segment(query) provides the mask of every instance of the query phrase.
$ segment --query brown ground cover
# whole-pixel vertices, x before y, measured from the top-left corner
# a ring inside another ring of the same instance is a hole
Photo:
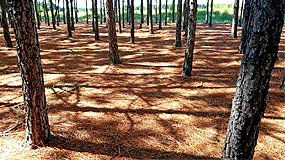
[[[214,24],[212,28],[204,24],[198,24],[192,77],[184,77],[180,75],[184,58],[186,41],[183,39],[183,47],[174,48],[175,34],[175,24],[169,24],[160,31],[155,23],[155,34],[150,35],[145,24],[142,29],[135,29],[135,44],[129,44],[129,26],[125,27],[123,33],[118,33],[119,54],[123,64],[117,65],[109,65],[108,56],[108,36],[105,24],[100,25],[100,40],[96,42],[90,25],[82,24],[75,24],[74,37],[67,39],[66,26],[62,24],[55,30],[43,24],[42,29],[38,30],[46,90],[47,104],[49,108],[49,119],[53,140],[49,145],[33,150],[27,150],[22,147],[24,133],[13,135],[0,136],[0,159],[165,159],[220,159],[231,108],[231,101],[234,95],[235,87],[242,55],[236,53],[238,49],[241,32],[239,27],[238,39],[230,39],[230,24]],[[255,151],[254,159],[283,159],[285,155],[285,92],[279,89],[285,69],[285,34],[283,33],[280,45],[279,57],[272,74],[265,115],[262,120],[258,142]],[[19,125],[7,133],[11,134],[24,131],[24,115],[20,73],[17,68],[16,48],[6,48],[1,27],[0,42],[0,105],[18,103],[9,107],[0,106],[0,132],[5,131],[17,124]],[[16,41],[12,37],[14,46]]]

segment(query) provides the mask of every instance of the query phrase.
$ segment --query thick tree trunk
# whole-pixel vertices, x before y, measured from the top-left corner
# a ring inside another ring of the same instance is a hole
[[[277,59],[278,47],[280,40],[283,25],[284,15],[284,0],[278,0],[273,1],[269,0],[260,0],[258,1],[251,1],[249,17],[249,25],[246,26],[247,34],[246,43],[251,45],[246,45],[245,53],[242,60],[234,98],[232,102],[232,108],[223,150],[222,159],[252,159],[254,154],[254,149],[256,145],[257,141],[261,118],[263,117],[266,106],[266,99],[269,87],[269,83],[272,70]]]
[[[37,30],[34,21],[35,21],[33,5],[33,0],[9,0],[13,11],[15,36],[17,43],[18,60],[18,64],[22,79],[22,88],[24,100],[25,109],[26,113],[25,122],[26,127],[25,146],[31,148],[48,143],[51,139],[51,135],[50,130],[48,119],[48,109],[46,105],[45,89],[44,86],[43,71],[41,63],[40,52]]]
[[[193,59],[193,55],[195,42],[196,21],[197,7],[197,0],[190,0],[190,6],[188,19],[189,23],[188,22],[188,27],[187,32],[188,30],[187,37],[187,42],[185,54],[185,58],[183,66],[183,70],[181,75],[186,76],[191,76]]]
[[[63,20],[64,24],[66,24],[65,11],[65,5],[64,1],[66,0],[63,0]]]
[[[73,8],[74,10],[73,5],[73,0],[70,0],[71,16],[71,30],[75,30],[74,25],[74,15]]]
[[[149,30],[150,34],[154,34],[153,25],[152,12],[152,0],[149,0]]]
[[[205,19],[206,23],[208,23],[209,15],[209,0],[207,0],[206,7],[206,15]]]
[[[121,20],[121,15],[120,4],[120,0],[117,1],[118,5],[118,21],[119,19],[118,26],[118,30],[121,34],[122,33]]]
[[[139,28],[142,28],[143,20],[144,22],[143,17],[144,19],[143,12],[143,0],[141,0],[140,11],[141,12],[140,15],[140,24]]]
[[[0,0],[1,6],[3,26],[4,34],[5,41],[6,47],[13,47],[12,42],[10,36],[9,28],[6,16],[5,1],[6,0]]]
[[[72,37],[71,26],[70,18],[69,5],[69,0],[66,0],[66,11],[67,25],[67,29],[68,37]]]
[[[38,9],[38,5],[37,0],[34,0],[35,10],[36,11],[37,23],[38,29],[40,29],[40,24],[41,26],[39,13]]]
[[[161,25],[162,21],[161,8],[161,0],[159,0],[159,28],[157,29],[162,29],[162,23]]]
[[[240,7],[240,14],[238,24],[239,27],[241,27],[242,21],[243,10],[244,0],[242,0],[242,3]]]
[[[209,21],[208,25],[211,26],[212,26],[212,20],[213,6],[213,0],[211,0],[210,11]]]
[[[182,46],[181,39],[181,23],[182,15],[181,17],[182,11],[182,0],[178,0],[177,11],[177,16],[176,20],[177,18],[176,25],[176,36],[175,47],[180,47]]]
[[[52,19],[53,29],[55,30],[56,29],[55,22],[55,18],[53,10],[53,4],[52,0],[49,0],[50,4],[50,10],[52,15]]]
[[[232,23],[231,36],[229,37],[233,38],[237,38],[237,31],[238,17],[239,4],[239,0],[235,0],[234,4],[233,17]]]
[[[175,18],[175,0],[173,0],[172,7],[172,23],[176,22],[175,21],[174,16]]]
[[[124,18],[125,20],[124,11],[125,13],[124,6],[124,0],[122,0],[122,24],[124,29],[125,27],[125,23]]]
[[[246,0],[244,4],[243,20],[242,27],[242,33],[239,49],[238,54],[246,52],[245,51],[246,45],[247,33],[247,29],[246,29],[249,23],[249,15],[251,11],[250,10],[250,6],[251,2],[248,0]]]
[[[109,50],[110,64],[121,64],[121,63],[118,52],[117,38],[115,26],[113,10],[113,5],[112,0],[106,0],[106,7],[107,15],[106,13],[108,26]]]
[[[98,19],[98,15],[97,4],[97,0],[93,0],[94,2],[94,20],[95,32],[94,30],[95,34],[95,40],[100,40],[99,36],[99,32]]]
[[[149,11],[150,5],[149,4],[149,0],[147,0],[147,25],[149,25]]]
[[[130,20],[131,30],[130,43],[132,44],[136,43],[133,41],[135,41],[134,32],[134,0],[131,0],[130,11]]]
[[[86,1],[86,23],[89,24],[88,19],[88,4],[87,0]]]
[[[285,73],[284,76],[282,84],[281,83],[280,90],[281,88],[284,92],[285,90]]]
[[[165,25],[167,25],[167,9],[168,3],[167,5],[167,0],[166,0],[165,9]]]
[[[46,0],[44,1],[45,5],[45,9],[47,21],[48,26],[50,26],[49,16],[47,6]]]

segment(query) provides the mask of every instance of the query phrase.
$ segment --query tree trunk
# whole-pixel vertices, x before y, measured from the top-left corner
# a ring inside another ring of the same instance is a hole
[[[254,149],[257,143],[259,129],[261,118],[263,117],[266,106],[266,99],[269,87],[269,83],[272,70],[277,59],[278,47],[282,30],[284,18],[284,0],[278,0],[272,1],[270,0],[250,1],[249,23],[246,27],[247,33],[246,43],[251,45],[246,45],[245,53],[242,60],[234,98],[232,102],[232,108],[223,150],[222,159],[252,159],[254,154]]]
[[[159,0],[159,28],[157,29],[162,29],[162,24],[161,26],[162,21],[161,8],[161,0]]]
[[[206,15],[205,20],[207,24],[208,22],[209,16],[208,18],[209,14],[209,0],[207,0],[206,7]]]
[[[37,24],[39,30],[40,28],[40,24],[41,26],[40,19],[38,8],[37,0],[34,0],[35,9],[37,18]]]
[[[104,18],[104,22],[106,22],[106,4],[104,2],[106,0],[103,0],[103,6],[104,8],[103,7]]]
[[[95,19],[94,21],[95,13],[95,7],[94,0],[90,0],[92,1],[92,26],[94,33],[95,31]]]
[[[44,13],[45,23],[47,23],[47,16],[45,8],[45,4],[43,0],[42,8],[43,6]]]
[[[94,14],[94,20],[95,32],[94,30],[95,34],[95,40],[100,40],[99,35],[98,19],[98,15],[97,4],[97,0],[93,0],[94,2],[94,12],[93,10]]]
[[[120,33],[122,33],[121,22],[121,15],[120,4],[120,0],[117,1],[118,5],[118,21],[119,19],[118,25],[118,29]]]
[[[172,23],[176,22],[175,21],[174,16],[175,18],[175,0],[173,0],[172,9]]]
[[[100,0],[100,24],[103,24],[103,19],[102,6],[102,0]],[[120,3],[120,2],[119,1],[119,3]]]
[[[89,24],[88,19],[88,5],[87,0],[86,1],[86,23]]]
[[[209,23],[209,24],[207,25],[212,26],[212,19],[213,5],[213,0],[211,0],[210,10]]]
[[[237,38],[237,31],[238,17],[239,4],[239,0],[235,0],[234,4],[233,17],[232,23],[231,36],[229,37],[233,38]]]
[[[188,27],[187,32],[188,30],[187,37],[187,42],[185,54],[185,58],[183,66],[183,70],[181,75],[186,76],[191,76],[193,59],[193,55],[195,42],[196,21],[197,7],[197,0],[190,0],[190,6],[188,19],[189,23],[188,22]]]
[[[66,23],[65,12],[65,8],[64,1],[66,0],[63,0],[63,21],[65,25]]]
[[[3,26],[4,34],[5,41],[6,47],[13,47],[12,42],[10,36],[9,28],[6,16],[5,1],[6,0],[0,0],[1,6]]]
[[[42,17],[41,19],[42,15],[40,10],[41,6],[39,1],[38,4],[38,8],[39,12],[40,22],[42,22]]]
[[[3,22],[1,16],[0,17],[0,21],[1,27],[4,27]],[[0,5],[1,5],[1,4],[0,3]]]
[[[178,0],[177,10],[177,14],[176,29],[176,36],[175,47],[180,47],[182,46],[181,41],[181,21],[182,17],[181,19],[182,7],[182,0]]]
[[[166,0],[165,9],[165,25],[167,25],[167,9],[168,3],[167,5],[167,0]]]
[[[143,20],[144,16],[143,15],[143,0],[141,0],[140,11],[141,11],[140,16],[140,24],[139,28],[142,28]]]
[[[127,22],[129,22],[129,7],[130,5],[129,0],[127,0]]]
[[[189,9],[189,0],[185,0],[184,3],[184,16],[183,14],[184,18],[183,25],[183,30],[185,30],[185,34],[187,37],[186,33],[187,34],[188,21]]]
[[[118,14],[118,10],[117,3],[118,5],[118,0],[114,0],[114,6],[115,18],[115,22],[118,22],[118,15],[117,12]]]
[[[124,8],[124,0],[122,0],[122,22],[123,28],[125,28],[125,24],[123,23],[125,23],[124,18],[125,20],[124,11],[125,11]]]
[[[281,83],[280,90],[281,88],[284,92],[285,90],[285,73],[284,76],[282,84]]]
[[[147,0],[147,25],[149,25],[149,11],[150,5],[149,4],[149,0]]]
[[[50,26],[49,16],[47,6],[46,0],[44,1],[45,3],[45,7],[46,15],[48,26]]]
[[[113,5],[112,0],[106,0],[106,8],[107,14],[106,14],[108,26],[109,50],[110,64],[121,64],[121,63],[118,52],[117,38],[115,26],[113,10]]]
[[[76,15],[75,19],[76,17],[76,22],[77,24],[79,20],[78,19],[78,9],[77,4],[78,6],[77,0],[76,1],[76,12],[75,17]]]
[[[69,0],[66,0],[66,11],[67,25],[67,29],[68,37],[72,37],[71,26],[70,18],[69,5]]]
[[[60,19],[59,6],[59,0],[58,1],[58,3],[56,9],[56,11],[57,15],[56,13],[57,17],[56,15],[57,19],[57,26],[59,26]]]
[[[154,34],[153,26],[152,13],[152,0],[149,0],[149,30],[150,34]]]
[[[156,1],[155,12],[156,16],[155,14],[156,19],[156,23],[158,23],[157,8],[158,7],[157,3],[157,0]]]
[[[242,22],[243,8],[244,0],[242,0],[242,3],[240,9],[240,15],[238,23],[238,26],[241,27]]]
[[[15,23],[14,28],[17,47],[18,53],[18,64],[22,79],[22,88],[24,100],[24,104],[26,113],[25,122],[26,129],[25,144],[24,146],[30,148],[34,148],[37,146],[47,144],[51,140],[51,136],[49,124],[48,119],[48,109],[46,105],[45,88],[44,86],[43,71],[41,63],[40,52],[37,30],[36,29],[33,5],[33,1],[31,0],[28,1],[24,0],[9,0],[13,11],[14,23]]]
[[[55,22],[55,18],[53,10],[53,4],[52,0],[49,0],[50,4],[50,8],[52,16],[52,22],[54,31],[56,29]]]
[[[246,44],[247,35],[247,31],[246,29],[249,24],[249,15],[251,11],[250,10],[250,2],[247,0],[246,0],[244,4],[243,20],[242,27],[242,34],[241,38],[240,43],[238,54],[243,53],[245,52]]]
[[[71,16],[71,30],[75,30],[74,25],[74,18],[73,5],[73,0],[70,0]]]
[[[130,43],[133,44],[135,43],[134,40],[135,42],[134,37],[135,39],[134,34],[134,0],[131,0],[130,11],[130,18],[131,30]]]

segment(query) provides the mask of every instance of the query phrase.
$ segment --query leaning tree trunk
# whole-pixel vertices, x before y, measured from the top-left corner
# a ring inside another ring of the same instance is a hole
[[[284,76],[282,84],[281,83],[280,90],[281,88],[284,92],[285,90],[285,73]]]
[[[110,64],[121,64],[121,63],[118,52],[117,38],[115,24],[113,10],[113,5],[112,0],[106,0],[106,9],[107,15],[106,13],[108,26],[109,50]]]
[[[205,20],[207,24],[209,20],[209,0],[207,0],[206,7],[206,15]]]
[[[239,4],[239,0],[235,0],[234,4],[233,17],[232,23],[231,36],[229,37],[233,38],[237,38],[237,31],[238,17]]]
[[[6,16],[5,1],[6,0],[0,0],[1,6],[2,19],[4,34],[5,42],[7,47],[13,47],[12,42],[10,36],[9,28]]]
[[[162,29],[162,21],[161,8],[161,0],[159,0],[159,28],[157,29]]]
[[[121,13],[120,4],[120,0],[117,1],[118,5],[118,30],[121,34],[122,33],[121,20]]]
[[[181,18],[182,10],[182,0],[178,0],[177,11],[177,16],[176,20],[177,18],[176,25],[176,36],[175,47],[180,47],[182,46],[181,39],[181,22],[182,16]]]
[[[130,40],[131,45],[132,44],[136,43],[133,41],[135,41],[134,32],[134,0],[131,0],[130,11],[130,19],[131,31],[130,34],[131,32]]]
[[[144,16],[143,15],[143,0],[141,0],[140,11],[141,12],[140,15],[140,24],[139,28],[142,28],[143,20]]]
[[[52,19],[53,29],[55,30],[56,29],[55,22],[55,18],[53,10],[53,4],[52,0],[49,0],[50,4],[50,10],[52,15]]]
[[[254,149],[257,143],[259,129],[261,118],[263,117],[266,106],[266,99],[269,87],[269,83],[272,70],[277,59],[278,47],[280,40],[283,25],[284,15],[284,0],[278,0],[273,1],[269,0],[260,0],[258,1],[251,1],[249,17],[249,24],[246,28],[248,33],[246,40],[248,45],[245,46],[245,52],[242,60],[234,98],[232,102],[232,108],[223,150],[222,159],[252,159],[254,154]]]
[[[41,26],[39,13],[38,11],[38,7],[37,0],[34,0],[35,9],[37,18],[37,24],[39,30],[40,28],[40,24]]]
[[[242,3],[240,9],[240,14],[238,24],[239,27],[241,27],[242,22],[243,8],[244,0],[242,0]]]
[[[74,25],[74,19],[73,6],[73,0],[70,0],[71,16],[71,30],[75,30]]]
[[[50,130],[48,119],[48,109],[46,105],[45,88],[44,86],[43,71],[41,63],[40,52],[37,30],[36,29],[33,5],[33,0],[9,0],[13,11],[15,36],[17,43],[18,60],[18,64],[22,79],[22,88],[24,100],[24,104],[26,113],[25,120],[26,131],[25,142],[25,147],[33,148],[39,145],[43,145],[48,143],[51,139],[51,135]]]
[[[70,17],[69,4],[69,0],[66,0],[66,11],[67,25],[67,29],[68,37],[72,37],[71,26]]]
[[[212,26],[212,20],[213,6],[213,0],[211,0],[210,11],[209,21],[208,25],[211,26]]]
[[[149,0],[149,30],[150,34],[154,34],[153,25],[152,11],[152,0]]]
[[[239,51],[238,49],[238,54],[246,52],[245,51],[246,46],[247,32],[247,27],[249,24],[249,16],[251,11],[250,10],[250,6],[251,2],[250,2],[247,0],[246,0],[244,6],[243,18],[242,29],[242,34],[240,42]]]
[[[95,34],[95,40],[100,40],[99,35],[98,19],[98,15],[97,4],[97,0],[93,0],[94,2],[94,22],[95,32],[94,30]]]
[[[174,16],[175,18],[175,0],[173,0],[172,9],[172,23],[176,22],[175,21]]]
[[[194,46],[195,42],[196,21],[197,7],[197,0],[190,0],[190,6],[188,19],[189,23],[188,22],[188,27],[187,32],[188,30],[187,37],[187,43],[186,47],[185,56],[183,67],[183,70],[181,75],[186,76],[191,76],[193,59]]]
[[[166,0],[165,9],[165,25],[167,25],[167,8],[168,4],[167,6],[167,0]]]

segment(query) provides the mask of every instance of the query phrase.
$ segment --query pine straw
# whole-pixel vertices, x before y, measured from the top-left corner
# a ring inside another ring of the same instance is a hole
[[[66,26],[60,25],[56,31],[44,25],[38,32],[41,46],[42,63],[44,67],[47,102],[49,109],[49,120],[53,137],[52,142],[35,150],[28,150],[22,147],[24,134],[11,135],[0,138],[0,158],[5,159],[217,159],[221,157],[223,143],[226,133],[228,118],[230,114],[231,102],[234,95],[236,81],[242,55],[237,55],[241,29],[239,28],[239,39],[230,39],[230,24],[216,24],[212,27],[202,24],[198,24],[193,69],[193,76],[189,77],[180,76],[185,50],[185,40],[183,40],[183,47],[174,48],[175,30],[175,24],[169,24],[160,31],[155,24],[155,34],[149,35],[148,28],[145,24],[142,29],[136,29],[134,45],[129,44],[129,27],[124,29],[124,33],[118,33],[118,42],[122,64],[114,66],[108,65],[108,39],[105,24],[100,25],[100,40],[94,43],[94,35],[89,24],[77,24],[72,38],[66,39]],[[285,147],[284,113],[284,91],[278,89],[284,73],[285,43],[283,35],[280,47],[279,59],[275,66],[268,96],[268,105],[265,116],[262,120],[258,142],[255,151],[255,159],[283,159]],[[0,105],[22,102],[21,81],[17,68],[16,48],[5,49],[3,36],[1,33],[0,68]],[[18,121],[24,122],[23,109],[11,106],[0,108],[0,132],[7,130]],[[24,131],[24,125],[8,132],[13,133]]]

